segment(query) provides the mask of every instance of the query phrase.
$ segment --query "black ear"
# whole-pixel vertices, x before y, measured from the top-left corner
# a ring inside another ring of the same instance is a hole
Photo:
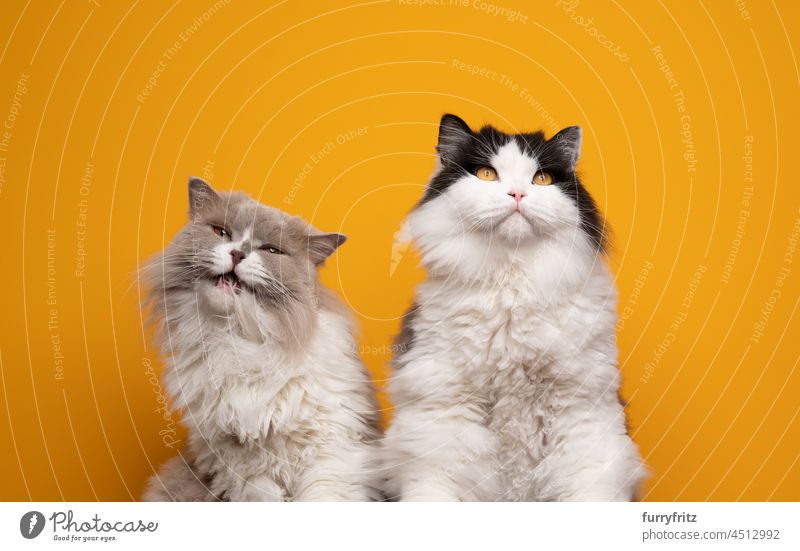
[[[448,159],[452,158],[459,148],[469,140],[472,135],[472,132],[467,123],[457,116],[452,114],[444,114],[441,119],[439,130],[437,150],[442,159]]]
[[[582,138],[582,131],[580,126],[572,126],[564,129],[559,132],[548,141],[555,144],[560,152],[565,163],[569,165],[570,170],[574,170],[579,158]]]
[[[314,264],[318,265],[325,261],[337,248],[345,242],[347,238],[344,234],[335,233],[315,233],[308,236],[308,246],[309,256]]]
[[[189,179],[188,185],[189,195],[189,212],[191,218],[195,218],[208,209],[218,204],[221,199],[219,196],[207,182],[200,178],[191,176]]]

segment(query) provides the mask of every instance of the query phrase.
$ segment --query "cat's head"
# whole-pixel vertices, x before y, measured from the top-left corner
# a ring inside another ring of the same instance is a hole
[[[189,182],[189,220],[162,254],[150,265],[151,295],[158,301],[172,299],[173,310],[181,301],[192,300],[198,313],[218,317],[240,316],[247,318],[259,313],[301,313],[315,310],[318,287],[317,267],[345,241],[345,236],[337,233],[322,233],[299,218],[262,204],[241,193],[217,193],[206,181],[192,177]]]
[[[548,140],[542,132],[515,134],[508,134],[487,125],[475,132],[461,118],[447,113],[441,120],[437,147],[438,159],[437,168],[411,218],[411,234],[426,247],[435,247],[453,237],[472,236],[474,240],[493,248],[519,248],[548,241],[573,242],[580,240],[581,249],[596,253],[602,251],[604,242],[604,223],[591,196],[581,183],[576,173],[581,143],[580,127],[565,128]]]

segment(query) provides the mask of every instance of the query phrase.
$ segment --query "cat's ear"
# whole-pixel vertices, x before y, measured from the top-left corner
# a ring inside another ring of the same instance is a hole
[[[549,140],[556,145],[562,156],[565,163],[569,165],[570,170],[574,170],[579,158],[582,138],[582,131],[580,126],[572,126],[564,129],[559,132]]]
[[[345,242],[347,238],[344,234],[335,233],[313,233],[308,236],[308,245],[309,257],[316,266],[325,261],[335,250]]]
[[[191,218],[195,218],[208,209],[216,205],[221,200],[219,196],[207,182],[200,178],[191,176],[189,179],[188,185],[189,203],[189,213]]]
[[[438,138],[437,151],[442,159],[449,159],[458,151],[460,147],[468,141],[472,135],[472,131],[464,120],[453,114],[446,114],[441,117]]]

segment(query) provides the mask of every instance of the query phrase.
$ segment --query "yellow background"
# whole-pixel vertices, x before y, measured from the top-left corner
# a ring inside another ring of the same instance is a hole
[[[417,6],[395,0],[355,2],[124,2],[69,0],[49,2],[5,1],[0,22],[0,206],[3,225],[0,427],[1,498],[5,500],[136,500],[153,469],[177,451],[167,445],[186,436],[158,411],[160,358],[141,323],[136,267],[169,240],[185,220],[187,175],[204,176],[220,189],[236,188],[351,238],[323,270],[323,278],[358,315],[363,358],[379,382],[385,376],[389,345],[421,274],[415,254],[393,243],[402,219],[417,199],[433,167],[437,123],[442,112],[455,112],[475,126],[487,121],[507,130],[584,126],[582,174],[614,229],[613,267],[620,293],[619,351],[633,435],[653,473],[644,496],[652,500],[800,500],[798,394],[800,264],[793,239],[800,231],[797,171],[800,78],[797,65],[799,4],[792,1],[548,2],[444,1]]]

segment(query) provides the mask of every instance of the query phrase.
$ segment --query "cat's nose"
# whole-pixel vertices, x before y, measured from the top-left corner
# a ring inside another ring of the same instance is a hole
[[[245,252],[237,249],[230,250],[230,254],[233,260],[233,266],[234,268],[247,256]]]
[[[518,205],[527,194],[525,192],[517,191],[511,191],[513,192],[508,192],[508,195],[515,198],[515,199]]]

